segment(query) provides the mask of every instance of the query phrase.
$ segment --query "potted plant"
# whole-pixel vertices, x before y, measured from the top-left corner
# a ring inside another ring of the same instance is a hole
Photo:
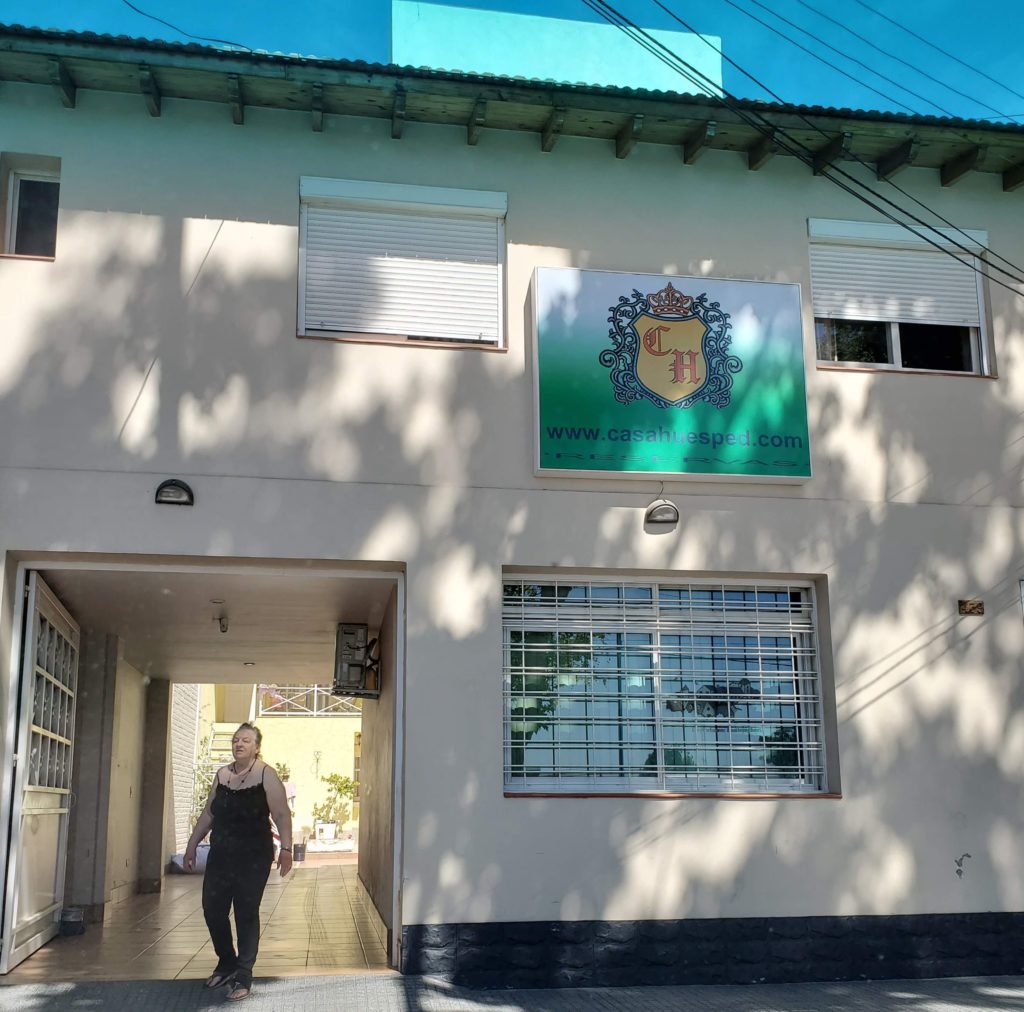
[[[322,802],[314,804],[312,811],[317,824],[316,837],[322,840],[334,840],[337,834],[338,826],[347,821],[349,814],[348,801],[354,798],[357,788],[357,782],[348,777],[335,773],[320,778],[328,785],[326,799]]]

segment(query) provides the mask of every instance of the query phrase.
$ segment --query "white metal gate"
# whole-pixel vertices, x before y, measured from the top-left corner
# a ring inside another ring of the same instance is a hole
[[[63,898],[71,788],[75,703],[79,656],[79,628],[36,572],[29,574],[19,692],[10,838],[4,888],[0,973],[6,973],[52,938],[58,930]]]

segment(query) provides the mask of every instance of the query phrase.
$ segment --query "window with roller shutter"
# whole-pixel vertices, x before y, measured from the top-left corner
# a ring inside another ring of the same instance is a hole
[[[300,188],[299,335],[306,336],[344,337],[393,341],[451,342],[500,348],[504,339],[505,193],[303,177]]]
[[[819,363],[902,370],[918,370],[988,374],[991,370],[985,336],[983,270],[987,233],[949,228],[938,230],[917,229],[936,243],[894,224],[809,219],[811,288]]]

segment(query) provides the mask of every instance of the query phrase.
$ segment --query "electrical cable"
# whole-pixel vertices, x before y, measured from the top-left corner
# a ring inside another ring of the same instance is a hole
[[[862,0],[854,0],[862,7],[898,28],[902,31],[974,73],[999,86],[1016,97],[1024,100],[1024,94],[1015,90],[1005,83],[980,70],[976,65],[966,62],[955,55],[940,47],[923,36],[915,32]]]
[[[724,104],[746,124],[810,167],[814,168],[814,152],[756,112],[750,113],[737,104],[736,98],[631,21],[604,0],[581,0],[588,7],[701,90],[719,91]],[[1016,294],[1020,294],[1018,290],[987,273],[973,262],[974,252],[952,241],[972,259],[963,261],[948,245],[943,245],[923,233],[832,173],[832,165],[821,169],[818,173],[853,197],[918,237],[922,241],[978,274]],[[868,188],[861,181],[840,170],[836,170],[854,184],[913,218],[912,214]],[[1024,279],[998,267],[996,269],[1020,282]],[[934,227],[916,219],[925,228],[934,233]],[[948,244],[949,238],[937,232]]]
[[[830,22],[860,41],[870,46],[878,52],[895,61],[928,80],[972,103],[989,110],[1002,119],[1013,119],[1018,117],[1005,113],[986,102],[956,88],[911,62],[879,46],[877,41],[869,38],[856,31],[845,22],[812,5],[805,0],[795,0],[803,7],[822,18]]]
[[[973,259],[974,255],[974,250],[967,247],[939,231],[936,227],[919,218],[910,211],[884,196],[865,183],[841,169],[834,166],[829,166],[828,172],[836,172],[873,196],[906,215],[917,224],[939,236],[946,243],[952,242],[954,246]],[[678,22],[696,35],[716,52],[723,56],[727,61],[756,84],[761,87],[780,102],[785,101],[766,85],[747,71],[734,61],[724,55],[716,46],[687,23],[658,0],[654,0],[655,4]],[[962,229],[917,198],[910,194],[891,180],[885,180],[902,194],[949,226],[951,230],[958,233],[974,245],[977,245],[976,241]],[[1000,280],[989,275],[975,267],[973,263],[968,263],[955,256],[950,250],[940,247],[925,236],[918,232],[906,222],[893,218],[890,214],[869,201],[865,201],[885,215],[935,247],[953,256],[959,262],[968,266],[997,283],[1002,284]],[[1014,281],[1020,283],[1024,282],[1024,270],[1014,263],[981,243],[980,248],[1013,268],[1013,272],[1004,269],[995,264],[986,264],[991,268],[1009,277]],[[832,136],[801,113],[797,113],[810,128],[830,139]],[[804,153],[813,159],[813,151],[791,136],[786,135],[791,142],[802,148]],[[693,71],[704,78],[704,87],[710,86],[717,89],[718,84],[692,67]],[[652,37],[648,36],[651,42],[655,43],[678,60],[683,60],[675,54]],[[851,152],[851,156],[860,164],[873,171],[873,166]],[[795,154],[811,166],[813,162],[789,149],[789,153]],[[760,117],[769,129],[773,126],[766,118]],[[693,83],[693,77],[687,73],[682,75]],[[834,178],[823,172],[831,181],[837,182]],[[623,15],[619,14],[628,24],[632,24]],[[613,11],[609,4],[602,4]],[[633,26],[639,33],[643,30]],[[740,110],[734,110],[738,115]],[[650,46],[644,46],[650,50]],[[779,132],[785,134],[785,130]]]
[[[749,0],[749,2],[811,38],[816,42],[869,72],[940,111],[954,119],[953,114],[937,103],[889,77],[873,69],[862,61],[843,52],[834,46],[775,11],[759,0]],[[914,114],[919,114],[919,110],[914,109],[860,80],[762,19],[733,0],[721,0],[726,4],[750,18],[780,37],[861,86],[866,87]]]
[[[182,29],[159,17],[142,10],[128,0],[121,0],[127,7],[144,17],[164,25],[179,34],[197,40],[230,46],[250,53],[254,52],[251,48],[243,44],[226,40],[195,35]]]
[[[782,104],[790,104],[766,84],[728,56],[711,41],[659,0],[653,0],[656,6],[697,37],[742,74]],[[884,181],[907,198],[972,243],[976,243],[964,230],[891,179]],[[980,248],[986,253],[1008,265],[1024,276],[1024,269],[982,243]],[[848,174],[843,174],[893,207],[900,207],[863,182]],[[830,139],[831,135],[802,113],[798,113],[799,118],[811,129]],[[924,221],[905,209],[901,209],[917,223],[934,231],[944,239],[948,238]],[[875,168],[855,153],[850,152],[852,158],[873,173]],[[1024,278],[992,264],[995,268],[1020,283]],[[970,249],[957,243],[958,248],[970,255]]]

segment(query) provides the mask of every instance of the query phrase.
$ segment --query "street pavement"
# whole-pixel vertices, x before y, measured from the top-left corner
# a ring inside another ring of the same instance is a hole
[[[437,980],[380,973],[260,979],[242,1007],[248,1012],[335,1012],[592,1012],[645,1009],[651,1012],[827,1012],[831,1010],[923,1012],[994,1012],[1024,1009],[1024,976],[930,980],[756,985],[470,991]],[[43,1010],[116,1012],[190,1012],[227,1007],[225,991],[207,992],[198,981],[172,980],[135,982],[101,981],[0,985],[0,1009],[15,1012],[39,1012]]]

